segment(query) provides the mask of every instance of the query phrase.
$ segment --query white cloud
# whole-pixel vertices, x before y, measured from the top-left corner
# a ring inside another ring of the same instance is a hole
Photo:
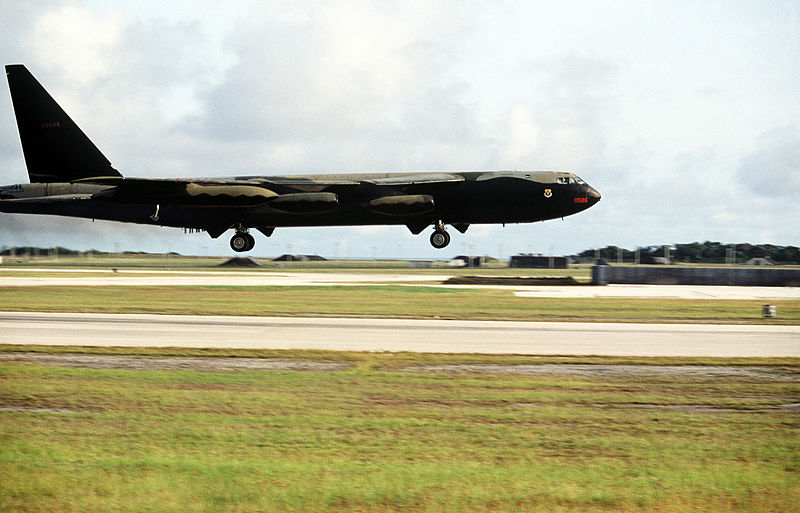
[[[749,191],[757,195],[778,198],[789,196],[800,196],[800,132],[796,125],[774,129],[762,135],[758,141],[758,148],[742,159],[738,175]]]
[[[49,10],[45,9],[32,27],[31,40],[36,50],[37,60],[43,65],[60,73],[72,84],[83,85],[108,76],[113,70],[114,50],[123,29],[122,12],[113,12],[103,16],[95,13],[85,5],[77,4],[65,4],[55,9]]]
[[[588,211],[565,220],[524,226],[473,227],[464,235],[453,233],[453,252],[463,252],[471,243],[478,253],[533,251],[575,252],[597,244],[639,245],[707,239],[796,244],[800,205],[784,199],[798,192],[800,55],[796,8],[790,3],[735,2],[727,5],[596,2],[521,3],[405,2],[231,2],[126,0],[109,5],[98,1],[53,0],[32,6],[16,1],[5,10],[0,52],[5,62],[25,62],[119,169],[131,176],[202,176],[467,169],[572,169],[601,191],[604,200]],[[294,245],[295,251],[329,253],[338,240],[341,254],[368,255],[376,245],[380,256],[443,255],[429,248],[426,233],[414,238],[404,227],[280,229],[272,239],[260,239],[256,254]],[[35,217],[21,225],[18,217],[1,215],[0,228],[4,242],[43,235],[36,240],[72,241],[85,247],[109,226],[71,220],[70,229],[52,231],[52,218]],[[134,249],[141,239],[151,248],[216,248],[227,253],[227,241],[189,237],[172,230],[115,225],[109,236]],[[25,180],[19,142],[11,117],[0,116],[0,163],[11,183]],[[3,112],[12,112],[8,98],[0,103]]]
[[[502,162],[520,162],[531,161],[533,155],[540,147],[542,143],[541,138],[542,127],[537,122],[532,112],[524,104],[518,103],[512,106],[508,118],[507,138],[499,156]]]

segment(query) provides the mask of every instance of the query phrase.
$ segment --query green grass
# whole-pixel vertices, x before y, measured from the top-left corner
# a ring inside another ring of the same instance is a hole
[[[616,298],[521,298],[506,290],[475,290],[388,285],[384,286],[268,287],[6,287],[0,289],[0,311],[46,311],[220,315],[339,315],[463,319],[626,321],[631,322],[734,322],[782,324],[796,324],[800,322],[800,301],[772,301],[777,307],[778,319],[762,320],[762,300],[707,300]]]
[[[134,268],[145,267],[162,268],[166,267],[185,268],[199,268],[216,266],[228,259],[223,257],[203,257],[174,255],[152,254],[102,254],[64,255],[53,257],[42,254],[41,256],[29,256],[18,255],[14,257],[4,256],[3,261],[4,267],[64,268],[62,267],[94,268],[130,267]]]
[[[341,363],[365,366],[370,369],[393,369],[415,365],[440,365],[484,363],[488,361],[493,364],[512,365],[557,364],[564,363],[594,365],[649,365],[653,366],[676,365],[724,366],[762,366],[794,368],[800,366],[800,357],[696,357],[570,356],[493,355],[461,353],[457,354],[440,353],[384,352],[356,352],[325,350],[295,349],[196,348],[186,347],[149,347],[85,346],[78,347],[62,346],[0,344],[0,353],[86,354],[90,355],[205,357],[260,358],[278,358]]]
[[[269,259],[256,258],[263,268],[218,267],[229,258],[213,257],[164,257],[159,255],[143,256],[105,256],[93,259],[82,257],[67,257],[56,259],[10,259],[6,256],[0,270],[0,276],[36,276],[49,270],[82,270],[75,275],[83,276],[84,270],[95,270],[99,272],[109,272],[113,269],[132,271],[140,270],[177,271],[195,271],[229,273],[246,272],[297,272],[336,273],[340,272],[364,274],[379,273],[410,274],[517,276],[570,276],[588,280],[591,276],[591,266],[586,264],[573,266],[568,269],[536,269],[510,268],[506,261],[496,261],[479,268],[466,268],[452,267],[444,261],[433,261],[431,267],[413,267],[408,260],[333,260],[317,262],[276,262]],[[57,276],[65,276],[59,271]]]
[[[770,406],[800,401],[798,379],[648,377],[616,378],[423,373],[403,371],[404,366],[437,362],[532,363],[540,358],[269,351],[267,355],[350,361],[350,370],[328,373],[272,371],[218,372],[101,370],[0,362],[0,407],[19,409],[0,413],[0,511],[48,512],[53,511],[455,511],[793,511],[800,491],[799,414],[769,410]],[[695,413],[646,407],[690,404],[725,409],[726,413]],[[800,372],[797,361],[755,360],[749,363],[781,364],[790,377]],[[618,358],[594,362],[638,363],[643,360]],[[36,408],[75,411],[57,413],[33,412]],[[195,354],[227,354],[232,352],[187,350]],[[650,363],[688,363],[684,360],[658,359]],[[565,362],[592,363],[583,359],[561,359]],[[235,356],[255,355],[244,350]]]
[[[172,254],[120,253],[65,255],[53,256],[42,252],[38,255],[28,255],[4,256],[2,264],[6,267],[44,267],[61,268],[66,267],[87,268],[154,268],[205,269],[212,268],[226,261],[236,255],[220,256],[197,256]],[[362,269],[368,272],[372,269],[408,270],[412,272],[426,272],[426,268],[411,268],[410,260],[372,259],[354,259],[314,261],[280,262],[272,261],[276,254],[271,257],[253,257],[262,264],[271,268],[307,270],[346,269],[356,270]],[[434,271],[453,270],[447,260],[456,254],[455,249],[452,253],[440,255],[441,260],[421,259],[425,261],[430,261]],[[508,269],[508,259],[487,261],[481,269],[500,270]],[[730,267],[730,264],[714,263],[696,263],[674,262],[672,265],[694,267]],[[591,261],[585,261],[577,265],[573,264],[570,269],[589,270],[592,265]],[[631,262],[618,263],[613,259],[608,262],[612,265],[628,266],[635,265]],[[515,273],[524,273],[538,270],[524,269],[510,269]],[[779,265],[774,268],[798,268],[798,265]],[[744,266],[744,262],[738,262],[733,266]]]

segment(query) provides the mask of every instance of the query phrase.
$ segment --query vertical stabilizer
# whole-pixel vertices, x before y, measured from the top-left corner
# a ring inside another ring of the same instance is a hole
[[[27,69],[24,65],[17,64],[5,66],[8,81],[24,155],[29,176],[31,182],[67,182],[83,178],[117,176],[122,176],[111,165],[109,161],[63,110]]]

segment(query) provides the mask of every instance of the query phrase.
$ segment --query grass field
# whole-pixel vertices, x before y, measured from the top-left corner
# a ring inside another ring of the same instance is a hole
[[[723,375],[657,373],[630,375],[545,375],[425,372],[418,365],[477,363],[511,365],[560,362],[584,364],[688,364],[688,360],[589,359],[304,352],[181,350],[182,355],[263,356],[348,363],[348,369],[334,372],[268,371],[214,372],[96,369],[0,361],[0,512],[159,511],[548,511],[796,511],[800,484],[800,412],[782,407],[800,402],[798,360],[705,360],[718,365],[759,364],[761,372]],[[90,350],[86,352],[143,354],[150,350]],[[21,349],[4,347],[0,353]]]
[[[151,254],[105,254],[61,256],[56,258],[47,256],[32,257],[28,256],[4,257],[3,262],[4,266],[23,267],[43,267],[62,268],[66,267],[111,268],[151,268],[196,269],[213,270],[234,256],[215,257]],[[413,265],[407,260],[338,260],[334,259],[318,261],[275,261],[270,258],[253,258],[267,269],[303,269],[307,270],[346,269],[364,269],[423,270]],[[508,261],[493,260],[485,264],[486,268],[498,270],[508,269]],[[426,261],[433,268],[441,270],[453,269],[446,260]],[[241,257],[248,257],[248,255],[235,255]],[[224,270],[229,268],[218,268]]]
[[[61,268],[134,269],[186,269],[224,271],[242,269],[217,267],[233,256],[192,256],[171,254],[91,254],[85,253],[81,255],[41,256],[3,256],[3,267]],[[370,273],[376,269],[415,273],[436,272],[461,272],[465,270],[450,266],[447,261],[449,256],[441,255],[442,260],[425,260],[431,267],[418,267],[414,260],[378,260],[364,259],[282,262],[277,262],[269,258],[254,257],[258,262],[264,266],[264,270],[292,270],[322,272],[346,269],[353,271],[363,270]],[[482,267],[468,270],[470,274],[496,273],[525,276],[562,276],[567,275],[590,276],[592,262],[585,262],[575,265],[571,265],[569,269],[528,269],[520,268],[512,269],[508,267],[508,259],[502,260],[490,260]],[[730,267],[729,264],[702,263],[704,264],[674,262],[675,266]],[[798,265],[781,265],[774,268],[798,269]],[[619,264],[610,261],[612,265],[634,265],[629,262]],[[740,262],[733,265],[744,265]]]
[[[152,512],[361,511],[520,511],[569,512],[796,511],[800,485],[800,359],[770,359],[546,357],[322,352],[318,351],[79,348],[0,346],[0,512],[148,511]],[[245,315],[355,315],[422,318],[676,322],[800,323],[800,301],[776,301],[779,319],[763,321],[760,301],[649,299],[573,299],[517,298],[510,291],[447,289],[384,285],[331,287],[0,287],[0,310]],[[2,357],[23,351],[40,354],[183,357],[219,357],[244,361],[251,357],[347,364],[334,372],[275,370],[204,371],[159,369],[142,360],[137,370],[44,364],[32,358],[22,364]],[[575,271],[493,269],[465,274],[576,276]],[[554,364],[563,370],[538,375],[517,370]],[[166,259],[171,268],[193,268],[192,262]],[[153,261],[130,260],[130,268],[151,267]],[[573,372],[575,368],[616,369],[612,372]],[[446,274],[447,268],[407,272]],[[285,270],[312,270],[300,265]]]
[[[762,319],[762,300],[706,300],[615,298],[521,298],[506,290],[473,290],[387,285],[383,286],[216,287],[0,287],[0,311],[64,311],[73,312],[223,315],[340,315],[460,319],[625,321],[630,322],[729,322],[800,324],[800,301],[773,301],[777,308],[778,319]]]
[[[298,272],[364,274],[380,273],[385,274],[444,275],[511,276],[534,277],[563,277],[570,276],[588,283],[591,279],[591,266],[587,265],[576,266],[566,269],[529,269],[511,268],[504,264],[500,266],[489,266],[477,268],[466,268],[452,267],[440,262],[432,267],[419,268],[410,266],[408,261],[340,261],[316,262],[281,262],[261,261],[265,266],[260,268],[238,267],[218,267],[225,260],[219,259],[216,263],[188,262],[179,265],[166,261],[155,261],[149,260],[138,262],[136,260],[108,261],[94,265],[87,263],[83,265],[51,262],[35,262],[24,265],[4,265],[0,267],[0,276],[18,277],[23,276],[86,276],[87,272],[105,276],[114,271],[122,271],[135,274],[136,270],[150,273],[157,272],[166,274],[198,271],[218,273],[272,273],[276,272],[285,273]]]

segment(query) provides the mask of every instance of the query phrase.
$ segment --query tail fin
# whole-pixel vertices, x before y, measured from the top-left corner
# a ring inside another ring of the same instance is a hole
[[[14,64],[5,67],[30,182],[67,182],[85,178],[100,177],[121,176],[119,172],[112,167],[110,162],[71,119],[27,69],[24,65]]]

